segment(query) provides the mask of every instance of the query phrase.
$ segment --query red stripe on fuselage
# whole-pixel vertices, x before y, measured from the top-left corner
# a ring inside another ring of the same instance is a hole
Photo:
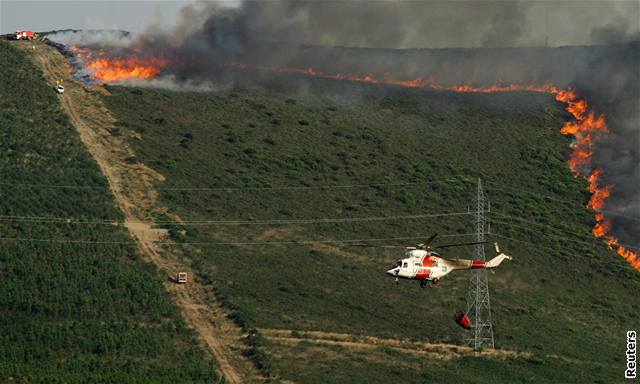
[[[431,273],[431,267],[432,267],[436,264],[437,260],[437,258],[432,256],[425,255],[422,260],[422,266],[420,270],[415,274],[414,278],[417,279],[427,279],[430,277]]]
[[[472,269],[480,269],[485,268],[486,262],[483,260],[472,260],[471,270]]]
[[[424,257],[424,259],[422,261],[422,266],[425,267],[432,267],[436,262],[436,258],[432,257]]]
[[[420,271],[416,273],[417,274],[413,277],[416,279],[428,279],[431,273],[431,269],[428,267],[427,268],[423,267],[422,267]]]

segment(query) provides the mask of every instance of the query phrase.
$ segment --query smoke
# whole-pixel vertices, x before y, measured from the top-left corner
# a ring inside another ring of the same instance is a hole
[[[634,27],[634,24],[628,23],[622,17],[618,17],[614,23],[607,25],[594,28],[591,32],[591,41],[597,44],[605,44],[610,42],[631,41],[636,41],[640,39],[640,32],[638,31],[637,24],[640,24],[640,20]]]
[[[80,31],[74,30],[66,30],[64,31],[57,31],[47,35],[47,38],[51,40],[66,46],[72,45],[87,46],[99,46],[121,48],[129,47],[132,43],[132,35],[126,31],[112,30],[84,30]]]
[[[613,186],[613,191],[607,202],[605,214],[611,219],[613,233],[623,242],[636,248],[640,243],[640,70],[640,43],[619,47],[614,56],[592,63],[593,67],[583,73],[577,81],[579,89],[584,89],[597,109],[605,113],[610,126],[610,133],[599,143],[594,155],[594,163],[603,169],[604,183]],[[613,32],[613,36],[619,36],[621,32]]]
[[[597,111],[606,115],[611,133],[597,145],[592,165],[602,168],[602,182],[614,188],[604,210],[612,221],[613,232],[623,244],[640,245],[640,142],[639,51],[640,15],[640,2],[559,2],[517,1],[505,2],[447,1],[425,2],[380,1],[372,2],[344,1],[245,1],[238,4],[202,2],[184,7],[176,26],[168,30],[159,25],[153,26],[124,44],[108,43],[115,47],[127,46],[148,54],[170,58],[170,62],[157,84],[192,87],[202,84],[223,84],[281,84],[286,77],[277,75],[277,69],[310,67],[328,74],[391,76],[396,79],[432,78],[444,85],[474,84],[480,86],[498,83],[541,84],[551,83],[560,87],[575,87]],[[573,43],[602,45],[545,48],[546,41],[552,46]],[[250,70],[239,70],[238,65],[247,66]],[[101,43],[93,40],[84,45]]]
[[[184,79],[181,81],[177,81],[173,75],[166,75],[158,78],[146,79],[131,79],[121,83],[128,86],[144,88],[159,88],[173,91],[186,92],[217,92],[229,90],[231,86],[228,84],[221,84],[211,81],[196,81],[188,79]]]
[[[414,48],[451,48],[537,46],[545,45],[546,36],[552,46],[629,41],[639,30],[637,1],[600,1],[578,2],[530,1],[397,1],[393,0],[366,2],[344,1],[274,0],[266,2],[248,1],[232,6],[227,3],[200,2],[183,8],[178,26],[170,32],[175,37],[184,38],[197,29],[216,33],[208,36],[231,37],[230,44],[273,43],[353,47],[409,49]],[[151,34],[157,34],[159,27],[155,25]]]
[[[257,68],[319,67],[326,72],[343,73],[393,74],[402,77],[438,76],[440,81],[487,83],[499,80],[518,82],[528,81],[569,83],[573,80],[571,73],[580,70],[589,52],[581,49],[554,52],[535,49],[509,50],[508,47],[543,47],[546,41],[561,43],[567,41],[605,44],[631,41],[639,36],[640,2],[579,2],[499,1],[378,1],[365,3],[356,1],[244,1],[240,3],[199,2],[182,8],[177,26],[168,30],[157,24],[135,38],[133,45],[159,56],[176,58],[170,71],[178,79],[204,80],[213,78],[222,82],[238,81],[238,74],[228,75],[228,67],[238,62]],[[429,51],[416,48],[436,48],[465,47],[496,48],[492,50]],[[241,75],[244,81],[249,74],[245,73]]]

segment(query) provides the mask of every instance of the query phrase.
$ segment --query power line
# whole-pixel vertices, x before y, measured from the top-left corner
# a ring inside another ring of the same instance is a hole
[[[549,247],[547,246],[541,245],[528,241],[518,239],[493,233],[490,235],[497,237],[513,241],[529,244],[533,246],[550,250],[556,252],[558,251],[558,249]]]
[[[553,237],[580,244],[584,244],[587,245],[592,246],[596,244],[603,244],[602,241],[595,237],[591,237],[592,241],[590,242],[572,239],[565,236],[561,236],[552,234],[544,234],[544,236]],[[524,226],[517,225],[512,223],[504,222],[494,220],[492,221],[497,223],[511,226],[527,230],[533,231],[531,228]],[[640,251],[640,248],[633,246],[625,244],[618,243],[617,245],[622,246],[626,248]],[[552,226],[548,228],[553,228]]]
[[[386,186],[404,186],[428,184],[441,184],[461,182],[466,182],[465,180],[455,179],[451,179],[447,180],[423,181],[406,182],[384,183],[355,184],[339,185],[298,186],[287,186],[265,187],[198,187],[194,188],[182,187],[178,187],[158,188],[158,190],[187,191],[221,191],[230,190],[234,191],[243,190],[263,190],[286,191],[322,189],[339,189],[362,188],[366,188]]]
[[[536,248],[541,248],[546,249],[553,252],[558,252],[558,249],[549,247],[528,241],[513,238],[513,237],[499,235],[495,233],[493,233],[490,235],[497,237],[508,240],[514,241],[520,243],[528,244]],[[616,268],[621,271],[623,270],[628,272],[630,268],[616,265],[609,265],[608,264],[607,269]]]
[[[456,212],[452,213],[444,213],[396,216],[341,218],[290,219],[254,220],[212,220],[190,221],[156,221],[147,223],[151,225],[190,225],[194,226],[201,225],[276,225],[299,224],[337,223],[346,222],[382,221],[393,220],[406,220],[427,218],[470,215],[468,212]],[[93,219],[71,218],[44,216],[22,216],[0,215],[0,220],[35,223],[76,224],[96,224],[115,225],[131,223],[146,223],[139,221],[120,221]]]
[[[562,199],[551,195],[543,194],[536,192],[528,191],[520,189],[505,186],[501,184],[489,181],[488,183],[501,186],[501,188],[485,188],[489,191],[496,191],[508,193],[521,192],[519,193],[530,195],[537,197],[553,200],[561,202],[566,202],[566,199]]]
[[[555,230],[560,232],[567,233],[564,231],[569,231],[571,235],[573,235],[577,237],[581,237],[585,239],[594,240],[599,239],[591,235],[579,235],[574,232],[570,229],[564,230],[553,226],[540,223],[533,221],[520,218],[508,215],[492,212],[496,215],[507,218],[522,221],[531,224]],[[618,244],[625,247],[633,249],[640,250],[640,248],[634,246],[623,244]],[[525,227],[506,222],[501,222],[504,224],[516,226],[516,227],[530,229],[530,228]],[[495,222],[500,223],[500,221],[494,221]]]
[[[12,187],[23,188],[35,188],[68,189],[97,189],[104,190],[106,193],[109,189],[109,185],[94,185],[96,186],[88,185],[70,185],[48,184],[43,184],[21,183],[0,183],[0,186]]]
[[[611,211],[612,210],[600,209],[599,212],[602,212],[608,214],[606,215],[610,215],[622,217],[636,221],[640,221],[640,217],[635,217]]]
[[[546,194],[542,194],[538,192],[516,188],[492,181],[486,182],[501,187],[501,189],[497,188],[486,188],[487,190],[505,192],[511,192],[509,191],[519,192],[523,194],[533,195],[544,198],[561,202],[566,202],[566,200],[550,195]],[[608,215],[623,217],[629,219],[636,221],[640,221],[640,216],[631,216],[624,214],[605,209],[600,209],[596,212],[602,212]],[[478,171],[479,174],[483,172]]]
[[[244,187],[230,186],[208,187],[153,187],[158,191],[240,191],[244,190],[251,191],[261,190],[284,191],[288,191],[321,189],[339,189],[362,188],[390,186],[404,186],[428,184],[464,183],[470,181],[462,179],[447,179],[445,180],[399,182],[373,183],[361,184],[329,185],[303,186],[282,186]],[[108,185],[98,186],[50,184],[16,183],[0,183],[0,186],[18,187],[25,188],[48,188],[71,189],[102,189],[106,190],[110,187]]]
[[[574,232],[573,233],[573,229],[562,229],[554,226],[548,225],[525,219],[495,212],[493,212],[495,215],[507,218],[524,222],[542,227],[551,229],[560,232],[565,233],[569,232],[573,236],[591,240],[598,240],[598,238],[591,235],[579,235]],[[640,251],[640,247],[633,246],[628,244],[618,243],[619,246],[622,246],[628,249],[632,249]],[[523,226],[519,226],[515,224],[506,222],[502,222],[502,224],[511,225],[517,227],[531,230],[532,229]],[[640,219],[636,219],[632,217],[619,214],[617,216],[622,216],[631,219],[640,221]],[[493,220],[493,222],[500,223],[500,221]],[[606,210],[600,210],[604,212]]]
[[[362,239],[323,240],[301,240],[279,241],[253,241],[231,242],[224,241],[214,242],[209,241],[195,242],[182,242],[162,241],[154,242],[154,244],[165,245],[257,245],[274,245],[297,244],[337,243],[343,244],[386,241],[423,239],[425,236],[415,236],[413,237],[372,238]],[[129,245],[138,244],[134,241],[109,241],[87,240],[65,239],[49,239],[27,238],[5,237],[0,237],[0,241],[38,242],[45,243],[66,243],[89,244],[114,244]],[[465,233],[463,234],[447,234],[439,235],[439,237],[453,237],[474,235],[476,233]]]
[[[565,227],[567,229],[562,229],[557,227],[522,218],[509,215],[503,214],[496,212],[491,212],[495,215],[508,219],[515,220],[542,227],[551,229],[565,233],[568,232],[572,234],[577,236],[573,229]],[[594,239],[592,235],[579,235],[582,237],[590,239]]]
[[[301,191],[317,189],[339,189],[362,188],[369,188],[387,186],[404,186],[428,184],[469,183],[473,181],[465,179],[465,174],[462,177],[453,179],[422,181],[398,182],[375,183],[361,184],[327,185],[305,186],[284,186],[244,187],[230,186],[208,187],[153,187],[158,191],[240,191],[244,190],[251,191],[256,191],[260,190],[267,191]],[[0,183],[0,186],[30,188],[47,188],[70,189],[96,189],[105,190],[110,187],[107,185],[97,185],[93,186],[81,185],[48,184],[26,183]],[[502,187],[500,188],[484,188],[487,190],[505,192],[519,192],[525,194],[563,202],[567,201],[551,195],[515,188],[490,180],[485,182],[491,184]],[[618,213],[608,210],[599,210],[611,215],[623,217],[634,220],[640,221],[640,217],[634,217]],[[486,177],[489,177],[482,172],[476,171]]]
[[[592,246],[596,244],[598,239],[592,238],[593,241],[590,242],[578,240],[574,240],[567,237],[554,234],[543,233],[537,232],[539,235],[547,237],[553,237],[566,240],[573,242],[587,245]],[[524,226],[502,221],[497,220],[493,220],[494,223],[496,223],[514,227],[531,231],[535,231],[534,229]]]
[[[566,236],[568,234],[550,226],[546,226],[542,225],[543,227],[554,230],[558,231],[562,234],[558,234],[538,233],[543,236],[552,237],[558,238],[574,242],[592,246],[600,243],[596,238],[592,236],[586,237],[578,236],[575,234],[571,234],[578,238],[583,240],[573,240]],[[509,222],[497,220],[491,221],[498,224],[514,227],[531,231],[535,231],[534,229],[524,226],[516,224]]]

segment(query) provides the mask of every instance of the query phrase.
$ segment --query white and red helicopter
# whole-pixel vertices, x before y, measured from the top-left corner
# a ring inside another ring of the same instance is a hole
[[[397,260],[385,273],[390,276],[395,277],[396,284],[399,284],[399,279],[419,280],[421,288],[425,288],[429,283],[435,286],[439,285],[440,279],[454,270],[463,269],[492,269],[498,267],[505,259],[512,260],[512,257],[500,252],[498,244],[494,243],[496,251],[498,255],[488,261],[482,260],[456,259],[446,259],[430,249],[429,245],[437,235],[436,233],[424,243],[414,247],[405,247],[405,258]],[[485,243],[483,242],[477,242],[475,243],[469,243],[441,246],[438,248],[444,248],[454,246],[471,245]]]

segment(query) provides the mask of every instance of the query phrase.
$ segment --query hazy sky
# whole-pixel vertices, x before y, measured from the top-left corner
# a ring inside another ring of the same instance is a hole
[[[56,29],[121,29],[131,31],[138,31],[152,23],[163,22],[170,24],[175,22],[179,10],[192,1],[110,1],[89,0],[79,1],[62,1],[0,0],[0,30],[2,34],[14,32],[21,29],[30,29],[36,31],[46,31]]]
[[[503,33],[515,24],[523,24],[520,30],[524,34],[516,39],[506,39],[516,45],[543,45],[547,33],[550,46],[587,44],[600,42],[591,32],[596,29],[601,37],[606,35],[608,40],[625,39],[640,32],[640,0],[610,0],[522,1],[518,7],[524,11],[522,19],[515,20],[510,13],[494,13],[491,19],[483,20],[484,10],[510,1],[499,3],[488,1],[435,1],[425,6],[426,2],[411,5],[409,1],[391,0],[396,8],[421,9],[417,12],[399,12],[395,15],[405,20],[393,20],[393,14],[383,20],[369,22],[363,19],[353,21],[351,29],[360,29],[363,36],[374,36],[382,29],[375,26],[384,24],[418,26],[412,34],[404,34],[409,37],[396,47],[401,48],[477,46],[477,36],[483,33],[487,25],[504,25],[506,28],[497,28],[498,33]],[[143,30],[151,24],[169,26],[175,24],[180,9],[196,1],[106,1],[96,0],[74,1],[23,1],[0,0],[0,33],[10,33],[20,29],[29,29],[37,31],[72,28],[79,29],[121,29],[134,32]],[[362,8],[362,15],[375,6],[371,0],[358,2],[345,0],[352,11]],[[351,33],[350,40],[345,41],[326,39],[308,43],[349,45],[353,39],[358,46],[358,37]],[[338,38],[345,27],[334,25],[327,28],[338,31]],[[620,25],[624,26],[622,32],[611,30]],[[424,39],[427,29],[433,39]],[[446,17],[436,13],[444,8]],[[317,22],[333,22],[331,17]],[[227,1],[237,5],[240,1]]]

